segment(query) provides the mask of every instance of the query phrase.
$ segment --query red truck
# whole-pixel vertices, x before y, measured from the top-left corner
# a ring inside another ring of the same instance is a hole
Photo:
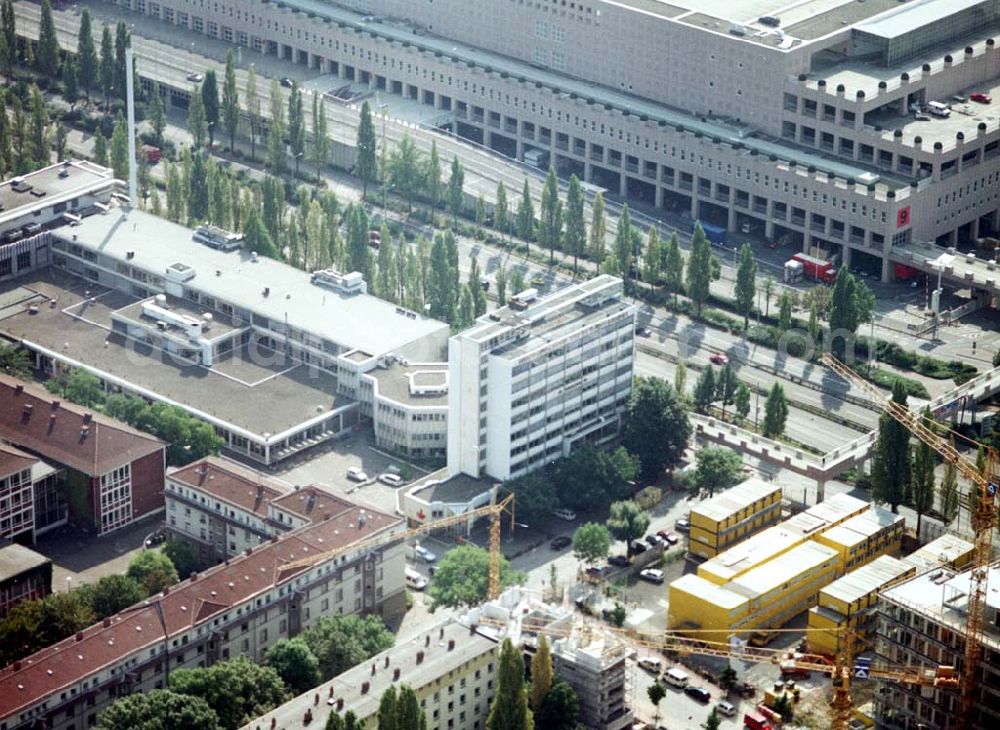
[[[802,253],[798,253],[793,256],[791,260],[801,263],[803,267],[804,278],[821,281],[828,284],[832,284],[836,277],[836,270],[831,262]]]
[[[161,160],[161,151],[158,147],[151,145],[142,145],[141,150],[141,154],[144,158],[147,164],[153,165]]]
[[[758,711],[750,710],[745,713],[743,719],[745,727],[751,728],[751,730],[771,730],[772,727],[767,718]]]

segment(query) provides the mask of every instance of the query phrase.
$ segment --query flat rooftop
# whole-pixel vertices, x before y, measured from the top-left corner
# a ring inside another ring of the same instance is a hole
[[[336,394],[336,378],[318,369],[286,361],[280,356],[265,358],[251,355],[244,350],[210,368],[177,361],[152,348],[132,342],[111,333],[111,313],[136,301],[133,297],[95,285],[54,270],[33,273],[0,285],[0,332],[8,338],[26,341],[143,390],[159,399],[172,402],[253,435],[276,434],[299,425],[322,412],[349,406],[353,402]]]
[[[739,607],[747,602],[748,598],[722,586],[716,585],[693,573],[688,573],[670,583],[670,589],[678,589],[696,596],[720,608],[731,610]]]
[[[845,546],[853,546],[871,538],[883,530],[896,524],[904,522],[904,517],[885,509],[873,506],[868,510],[822,532],[822,539],[827,540]]]
[[[379,395],[399,403],[414,406],[432,406],[447,407],[448,364],[447,362],[403,365],[396,361],[387,367],[378,367],[365,374],[377,380]],[[427,392],[421,392],[421,388],[426,388]]]
[[[94,187],[113,183],[113,178],[109,169],[84,161],[69,161],[51,166],[0,182],[0,224],[6,220],[16,218],[34,206],[49,205],[53,199],[66,198],[83,193]]]
[[[442,469],[429,475],[415,484],[408,490],[408,494],[428,503],[438,502],[443,503],[467,503],[497,486],[498,482],[481,479],[477,479],[465,474],[459,474],[449,477],[446,469]]]
[[[948,565],[970,554],[974,548],[973,544],[949,533],[945,533],[938,538],[920,548],[901,560],[913,566],[920,572],[943,565]]]
[[[143,305],[147,303],[162,306],[154,297],[138,300],[116,311],[116,317],[150,328],[155,327],[157,319],[148,315],[143,312]],[[209,342],[230,334],[238,328],[233,324],[232,320],[213,311],[210,327],[206,327],[202,337]],[[183,315],[201,320],[207,310],[183,299],[164,294],[166,301],[166,308],[176,314]],[[167,323],[167,330],[176,336],[183,336],[183,332],[180,327],[172,323]]]
[[[856,601],[860,600],[906,573],[914,570],[913,566],[907,564],[901,560],[887,555],[882,555],[870,563],[839,578],[820,591],[820,603],[824,595],[849,605]]]
[[[0,547],[0,581],[5,581],[31,569],[50,564],[51,560],[45,556],[17,543],[11,543]]]
[[[751,478],[741,483],[725,490],[705,502],[693,507],[691,511],[716,522],[721,522],[736,514],[761,499],[775,492],[781,492],[781,485],[765,482],[757,478]]]
[[[777,557],[754,568],[727,584],[725,588],[746,596],[751,599],[764,595],[786,583],[795,583],[801,575],[816,568],[829,560],[836,559],[838,555],[837,550],[808,540]]]
[[[410,317],[400,313],[396,305],[367,294],[350,295],[311,283],[311,274],[263,256],[254,261],[249,251],[220,251],[193,240],[191,230],[161,218],[136,210],[127,213],[117,206],[105,214],[89,216],[73,228],[56,229],[55,236],[75,237],[73,243],[163,278],[168,267],[178,262],[194,269],[196,275],[184,285],[276,322],[285,322],[326,340],[345,350],[357,348],[379,355],[395,351],[431,335],[440,336],[443,350],[449,325],[423,316]],[[128,252],[134,252],[134,258],[127,259]]]

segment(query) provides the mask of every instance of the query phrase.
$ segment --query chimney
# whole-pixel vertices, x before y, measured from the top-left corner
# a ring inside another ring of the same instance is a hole
[[[314,706],[316,706],[319,704],[320,696],[317,692],[314,696]]]
[[[384,668],[388,668],[389,664],[390,664],[390,660],[388,655],[386,655],[384,659]]]
[[[29,420],[32,414],[33,410],[33,405],[29,403],[25,403],[23,406],[22,417],[25,421]]]
[[[92,413],[89,412],[85,412],[83,416],[83,423],[86,424],[92,423],[91,422],[93,418]]]
[[[111,619],[110,617],[106,617],[105,619],[104,617],[102,624],[104,628],[107,628],[111,626]]]
[[[15,661],[13,667],[14,670],[17,671],[21,669],[22,665],[20,661]]]
[[[311,708],[307,708],[304,714],[303,720],[303,724],[307,725],[311,723],[313,719],[312,712]]]
[[[272,730],[276,729],[276,725],[277,721],[275,717],[272,717],[270,726]]]
[[[393,672],[393,681],[398,681],[400,677],[400,668],[396,667]]]
[[[370,686],[370,682],[366,681],[362,683],[361,688],[361,694],[367,694],[369,690]]]
[[[455,643],[454,639],[449,639],[448,644],[448,651],[452,651],[455,647]]]
[[[443,640],[444,636],[444,629],[442,626],[439,630],[439,639]]]
[[[343,710],[344,704],[344,699],[342,698],[338,698],[337,701],[336,707],[338,711],[338,712]]]
[[[373,677],[376,673],[376,665],[374,662],[371,666],[371,674]]]
[[[18,382],[15,386],[15,394],[20,396],[23,392],[24,388],[23,384],[19,383]]]
[[[84,635],[82,631],[76,633],[75,638],[76,641],[82,641],[84,636]]]
[[[424,653],[422,650],[417,652],[416,657],[416,663],[417,665],[422,664],[424,657]]]
[[[60,401],[57,399],[55,399],[51,401],[51,406],[53,410],[58,410],[60,406]]]
[[[332,685],[329,688],[329,695],[328,693],[329,698],[332,698],[334,689]]]
[[[425,647],[429,647],[430,639],[430,635],[428,634],[425,638]]]

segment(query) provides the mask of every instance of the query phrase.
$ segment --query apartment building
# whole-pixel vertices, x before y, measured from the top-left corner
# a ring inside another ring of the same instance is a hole
[[[688,549],[691,554],[703,558],[711,558],[731,546],[780,521],[782,493],[782,486],[751,478],[714,496],[692,508],[689,516],[690,526]]]
[[[635,649],[608,636],[589,641],[571,637],[553,640],[551,650],[553,668],[557,677],[571,686],[576,693],[579,703],[579,723],[596,730],[623,730],[632,726],[635,718],[628,704],[627,679],[627,661],[634,658]]]
[[[881,555],[870,563],[846,574],[820,590],[817,605],[809,609],[807,639],[809,651],[834,657],[840,649],[845,630],[854,631],[854,651],[861,652],[869,649],[873,646],[879,593],[887,586],[904,578],[912,577],[916,572],[915,568],[901,560],[888,555]]]
[[[245,725],[244,730],[303,727],[315,724],[322,728],[330,714],[353,712],[365,730],[378,728],[378,711],[381,695],[391,687],[408,686],[414,690],[426,717],[428,727],[455,730],[482,730],[495,689],[495,672],[500,647],[496,637],[485,634],[453,618],[420,633],[409,642],[392,647]]]
[[[603,0],[518,2],[443,0],[417,6],[405,0],[343,0],[337,4],[310,0],[223,0],[203,7],[184,0],[113,0],[116,4],[257,52],[276,56],[366,89],[427,105],[456,133],[511,157],[547,157],[564,176],[574,172],[586,181],[648,204],[738,231],[752,230],[800,250],[811,250],[892,279],[896,262],[931,269],[936,254],[915,249],[913,242],[953,243],[1000,230],[1000,121],[996,114],[1000,57],[994,44],[1000,16],[995,0],[844,3],[826,0],[790,7],[776,0],[706,5],[689,0],[666,3]],[[944,117],[913,116],[934,101],[952,102],[957,113]],[[969,101],[970,92],[983,93],[984,105]]]
[[[335,515],[271,540],[201,574],[193,574],[179,584],[0,671],[0,730],[14,730],[43,727],[55,730],[76,730],[96,725],[100,713],[119,697],[164,687],[172,670],[210,665],[237,656],[248,656],[259,663],[276,640],[295,636],[325,614],[377,613],[386,616],[401,613],[405,606],[403,541],[394,535],[403,526],[400,518],[356,505],[347,505]],[[281,566],[298,559],[330,552],[337,552],[309,567],[286,571]],[[384,535],[385,544],[352,551],[351,544]]]
[[[585,440],[599,442],[615,437],[632,391],[635,309],[624,299],[622,280],[605,274],[540,297],[532,289],[521,293],[506,306],[479,318],[473,326],[449,339],[449,370],[448,471],[478,477],[483,475],[502,480],[517,477],[569,453],[575,445]]]
[[[0,618],[5,617],[9,610],[22,601],[32,599],[43,599],[52,592],[52,560],[18,543],[0,545]]]
[[[62,400],[38,386],[0,374],[0,440],[53,465],[44,469],[27,465],[10,475],[8,505],[11,532],[17,534],[40,531],[65,521],[67,504],[70,517],[100,535],[106,535],[144,516],[163,510],[166,443],[123,423]]]
[[[946,568],[938,568],[919,575],[880,594],[878,624],[875,647],[877,657],[895,665],[935,668],[944,664],[962,668],[971,578],[970,572],[959,572]],[[876,725],[892,730],[913,730],[930,727],[946,730],[955,727],[955,713],[959,704],[957,690],[919,687],[895,682],[880,682],[874,697]],[[994,589],[986,592],[982,659],[977,680],[976,699],[968,727],[991,728],[1000,725],[1000,603]],[[988,584],[995,587],[1000,580],[1000,569],[993,567],[988,570]]]

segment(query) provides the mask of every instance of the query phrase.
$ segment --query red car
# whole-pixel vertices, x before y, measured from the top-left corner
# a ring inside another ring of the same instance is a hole
[[[725,354],[716,352],[711,354],[709,358],[711,363],[721,366],[726,365],[729,361],[729,357]]]
[[[991,103],[992,99],[988,94],[978,92],[976,93],[972,93],[969,97],[971,101],[982,104],[987,104]]]
[[[666,530],[657,531],[657,535],[660,537],[670,545],[676,545],[679,541],[679,537],[675,534]]]

